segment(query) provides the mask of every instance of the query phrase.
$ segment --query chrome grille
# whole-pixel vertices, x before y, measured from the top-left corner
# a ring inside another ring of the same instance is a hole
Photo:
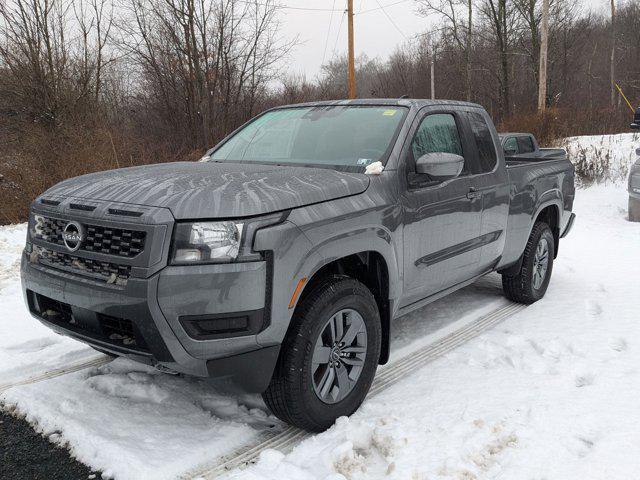
[[[145,244],[146,232],[142,231],[108,227],[82,223],[87,235],[79,250],[106,254],[129,258],[134,257],[143,252]],[[64,245],[62,234],[65,227],[69,222],[65,220],[52,218],[36,214],[34,234],[35,238],[58,245]]]

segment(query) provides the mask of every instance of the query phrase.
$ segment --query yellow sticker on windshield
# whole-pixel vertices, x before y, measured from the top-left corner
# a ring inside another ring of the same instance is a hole
[[[384,116],[391,116],[395,115],[397,110],[385,110],[383,113]]]

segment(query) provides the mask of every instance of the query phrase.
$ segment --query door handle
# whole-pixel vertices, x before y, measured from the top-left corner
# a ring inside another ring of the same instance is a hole
[[[477,190],[475,187],[470,187],[468,192],[465,196],[469,199],[473,199],[478,198],[482,196],[482,192]]]

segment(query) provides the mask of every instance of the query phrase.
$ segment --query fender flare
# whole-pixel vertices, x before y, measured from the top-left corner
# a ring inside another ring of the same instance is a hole
[[[373,252],[381,256],[386,265],[386,271],[388,279],[388,298],[377,299],[380,311],[380,318],[383,335],[379,363],[383,364],[387,362],[390,354],[390,342],[393,313],[402,289],[402,266],[399,262],[399,256],[393,246],[391,233],[383,227],[375,226],[369,226],[349,231],[345,231],[328,237],[313,247],[308,253],[303,264],[299,270],[308,280],[296,299],[295,303],[296,307],[299,300],[315,275],[324,267],[335,261],[357,254],[368,252]]]
[[[550,206],[555,206],[557,210],[558,222],[558,233],[561,227],[560,224],[562,218],[563,206],[563,197],[562,192],[558,189],[554,189],[546,192],[540,196],[533,211],[530,224],[528,231],[527,239],[529,238],[537,219],[542,211]],[[509,276],[516,275],[520,270],[522,266],[524,251],[526,243],[522,247],[522,252],[515,263],[505,268],[498,271],[498,273]],[[557,256],[557,244],[554,252]],[[556,238],[556,243],[560,239]],[[553,229],[553,225],[549,227]],[[554,237],[556,237],[556,233],[554,233]]]
[[[341,232],[331,236],[314,245],[309,251],[304,262],[299,269],[310,280],[317,272],[330,263],[355,254],[370,252],[374,252],[380,255],[386,263],[389,286],[389,298],[384,300],[397,299],[401,293],[401,266],[398,253],[394,250],[391,234],[387,229],[377,226],[369,226],[347,231]]]

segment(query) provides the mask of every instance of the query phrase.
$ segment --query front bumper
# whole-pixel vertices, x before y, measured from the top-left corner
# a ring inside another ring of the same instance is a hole
[[[270,325],[270,304],[266,287],[271,282],[269,261],[246,263],[166,267],[147,278],[130,278],[125,285],[111,285],[97,282],[39,264],[31,263],[25,252],[22,261],[21,275],[24,295],[31,314],[51,329],[101,349],[158,367],[163,370],[198,376],[224,378],[243,391],[258,392],[267,388],[279,351],[279,345],[259,344],[256,337]],[[198,322],[210,329],[203,334]]]

